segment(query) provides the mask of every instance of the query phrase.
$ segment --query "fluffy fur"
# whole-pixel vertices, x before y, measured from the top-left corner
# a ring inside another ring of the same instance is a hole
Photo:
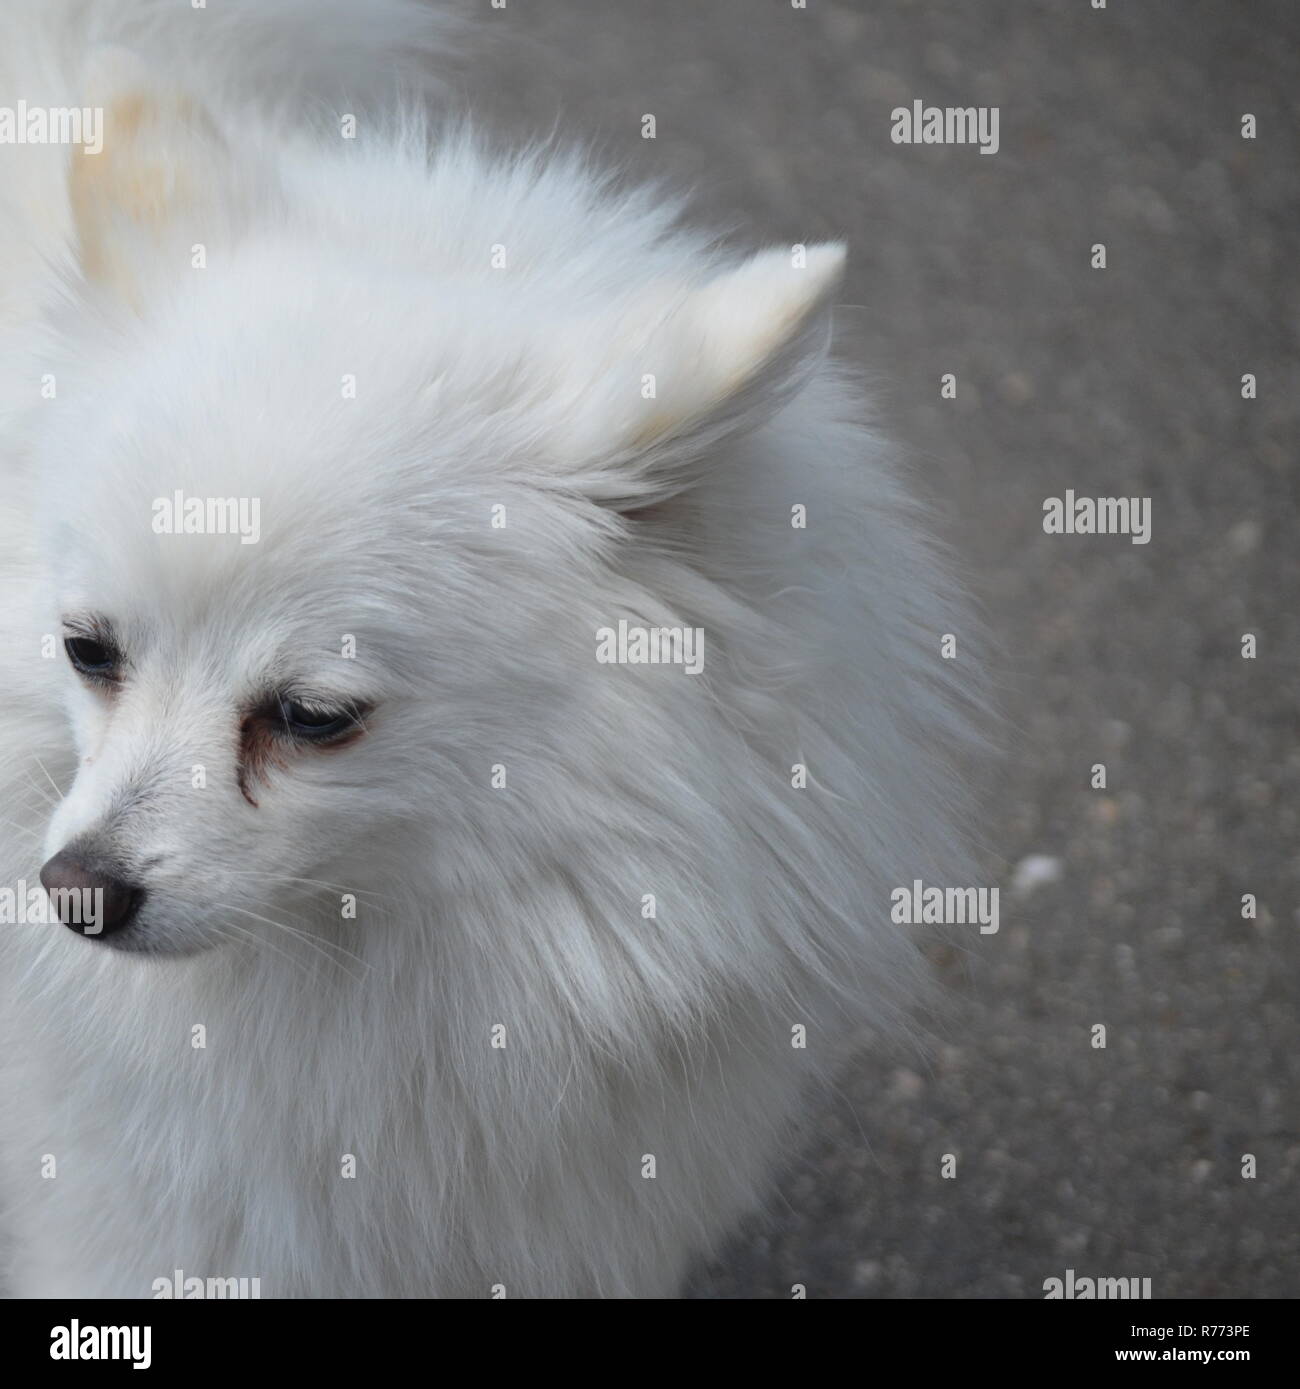
[[[5,928],[3,1157],[11,1289],[21,1295],[143,1295],[170,1273],[261,1277],[263,1296],[665,1295],[764,1190],[812,1084],[862,1027],[897,1024],[920,976],[915,939],[889,921],[890,889],[913,880],[970,883],[960,827],[967,813],[950,755],[969,739],[970,626],[857,397],[825,357],[839,248],[736,259],[681,224],[661,190],[628,191],[574,154],[487,155],[469,134],[364,118],[353,141],[322,111],[391,94],[394,55],[439,40],[416,3],[224,3],[208,13],[143,1],[32,6],[0,0],[2,91],[56,104],[104,104],[104,153],[0,146],[0,467],[3,471],[0,884],[35,883],[41,862],[77,836],[92,836],[149,889],[127,950],[52,925]],[[284,749],[241,791],[240,715],[256,692],[289,680],[371,709],[364,736],[339,751]],[[704,629],[705,669],[597,663],[596,630],[620,622]],[[151,504],[184,493],[261,499],[262,539],[152,533]],[[108,615],[129,662],[123,690],[109,699],[79,681],[58,644],[64,616]],[[958,633],[960,660],[940,659],[942,634]]]

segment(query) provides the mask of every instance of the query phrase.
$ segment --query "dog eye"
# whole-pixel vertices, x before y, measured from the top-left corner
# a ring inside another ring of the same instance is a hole
[[[295,737],[308,740],[321,741],[330,740],[356,727],[359,720],[354,713],[309,707],[297,701],[281,697],[279,702],[281,719],[288,732]]]
[[[70,662],[79,673],[91,679],[104,680],[115,679],[120,657],[117,652],[110,647],[91,638],[81,637],[69,637],[64,643]]]

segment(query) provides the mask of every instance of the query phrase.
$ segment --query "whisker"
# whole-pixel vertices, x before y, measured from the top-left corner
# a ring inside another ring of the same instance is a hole
[[[325,942],[310,933],[299,930],[283,922],[271,919],[232,904],[214,903],[223,910],[232,910],[282,930],[289,934],[291,938],[300,939],[318,951],[322,957],[335,966],[346,969],[342,961],[328,953],[327,946],[356,961],[367,971],[373,967],[359,956],[334,942]],[[364,975],[351,975],[360,980]]]
[[[235,939],[243,941],[259,948],[264,947],[302,971],[310,978],[310,973],[305,962],[282,950],[277,949],[272,942],[231,921],[222,924],[230,930],[238,933]],[[219,932],[218,927],[213,930]]]
[[[350,951],[339,942],[323,939],[314,931],[303,931],[289,925],[287,921],[272,921],[268,918],[258,917],[255,919],[270,921],[270,924],[276,925],[293,934],[302,935],[318,946],[331,948],[360,961],[361,957]],[[290,915],[289,920],[305,924],[310,919],[300,915]],[[249,915],[257,916],[243,908],[235,908]]]
[[[34,758],[41,770],[44,774],[60,800],[64,799],[63,793],[50,775],[48,771],[39,757],[33,754]]]
[[[10,820],[4,819],[0,823],[31,837],[38,840],[41,838],[41,832],[29,825],[21,825],[16,822]]]
[[[58,802],[54,797],[49,794],[48,790],[33,779],[29,770],[25,770],[24,775],[26,779],[28,789],[38,798],[39,805],[43,808],[47,808],[57,806]]]
[[[236,876],[269,880],[286,883],[303,883],[339,891],[360,897],[373,897],[379,900],[386,900],[383,896],[368,889],[361,889],[324,880],[289,876],[273,873],[244,870]]]

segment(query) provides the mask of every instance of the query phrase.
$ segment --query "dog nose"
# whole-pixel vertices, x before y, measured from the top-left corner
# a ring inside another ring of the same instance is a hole
[[[50,858],[40,870],[40,879],[55,906],[61,921],[71,929],[87,936],[113,933],[126,927],[137,913],[145,897],[145,890],[101,868],[94,867],[75,853],[65,850]]]

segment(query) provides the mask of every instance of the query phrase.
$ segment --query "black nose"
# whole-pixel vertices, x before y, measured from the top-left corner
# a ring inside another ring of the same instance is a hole
[[[145,897],[145,890],[124,880],[102,867],[96,867],[72,851],[64,850],[49,859],[40,871],[40,879],[56,909],[60,920],[71,929],[87,936],[107,935],[124,929],[136,915]]]

